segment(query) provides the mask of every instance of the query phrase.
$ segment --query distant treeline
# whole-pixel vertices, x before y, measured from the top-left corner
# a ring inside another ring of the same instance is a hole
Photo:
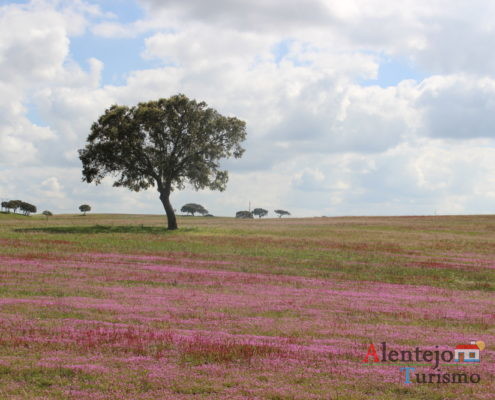
[[[2,211],[6,211],[4,212],[10,213],[11,209],[16,214],[18,209],[19,210],[25,215],[30,215],[31,213],[35,213],[37,212],[37,208],[35,205],[25,202],[21,200],[11,200],[7,201],[1,202],[1,207]]]
[[[253,216],[258,216],[258,218],[262,218],[268,214],[268,210],[261,208],[256,208],[252,211],[238,211],[236,214],[236,218],[247,219],[251,219],[255,217]],[[285,215],[291,215],[289,211],[283,210],[277,209],[279,210],[274,210],[274,211],[279,217],[280,218]]]
[[[209,213],[207,209],[200,204],[192,203],[188,203],[181,208],[181,212],[191,214],[189,215],[193,216],[197,213],[205,216],[212,217],[213,215]],[[238,211],[235,216],[236,218],[245,219],[253,219],[255,215],[260,219],[268,214],[268,210],[261,208],[256,208],[252,211]],[[291,215],[289,211],[278,209],[274,211],[280,218],[285,215]]]

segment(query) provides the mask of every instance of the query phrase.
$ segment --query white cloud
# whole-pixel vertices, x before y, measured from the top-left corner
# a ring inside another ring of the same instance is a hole
[[[64,198],[65,196],[63,192],[63,186],[61,185],[56,177],[51,177],[46,179],[41,183],[40,188],[40,193],[44,196],[55,199]]]
[[[293,175],[292,184],[297,188],[304,191],[308,190],[309,191],[318,190],[316,191],[325,190],[324,183],[325,179],[325,175],[318,169],[309,168],[305,168],[302,172],[299,172]]]
[[[178,0],[169,0],[165,2],[157,0],[142,0],[141,2],[161,17],[171,14],[187,21],[191,20],[222,27],[227,27],[242,31],[269,31],[316,25],[321,26],[333,21],[328,9],[323,2],[316,0],[307,0],[303,2],[296,0],[274,0],[270,1],[258,0],[245,1],[239,0],[211,0],[207,2],[200,0],[192,0],[185,2]]]
[[[481,137],[488,137],[495,138],[495,79],[487,77],[480,78],[463,75],[450,75],[446,76],[436,76],[425,80],[421,86],[417,105],[423,112],[425,133],[433,137],[443,137],[461,139],[465,139]]]

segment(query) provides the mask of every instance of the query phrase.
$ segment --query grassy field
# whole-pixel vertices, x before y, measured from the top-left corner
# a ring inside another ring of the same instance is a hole
[[[408,399],[494,399],[495,387],[495,216],[377,217],[237,220],[228,218],[179,218],[180,231],[166,232],[164,216],[108,215],[29,217],[0,214],[0,399]],[[429,362],[362,363],[370,343],[400,351],[416,349],[444,351],[477,339],[487,343],[479,363],[442,362],[436,371]],[[415,373],[436,375],[466,374],[469,383],[417,383]],[[413,366],[412,384],[405,384],[404,366]]]

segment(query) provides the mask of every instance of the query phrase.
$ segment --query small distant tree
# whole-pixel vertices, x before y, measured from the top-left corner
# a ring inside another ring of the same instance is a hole
[[[8,201],[4,201],[2,202],[1,203],[1,209],[4,210],[6,211],[4,212],[9,212],[9,208],[8,207],[9,203]]]
[[[266,216],[268,213],[268,211],[262,208],[255,208],[252,213],[254,215],[258,216],[260,218]]]
[[[275,213],[278,214],[279,218],[280,218],[285,215],[291,215],[290,212],[284,210],[280,210],[280,209],[278,210],[274,210]]]
[[[253,219],[253,214],[249,211],[239,211],[237,212],[236,213],[236,218],[245,219]]]
[[[193,217],[195,213],[197,213],[203,215],[208,214],[208,210],[207,210],[201,205],[193,203],[187,203],[189,204],[185,204],[181,209],[181,212],[191,214]]]
[[[79,205],[79,209],[83,214],[85,217],[86,213],[91,211],[91,209],[90,205],[84,204],[80,206]]]
[[[20,205],[19,206],[20,210],[22,211],[24,215],[28,216],[32,213],[36,213],[37,212],[37,208],[36,206],[26,202],[21,201]]]
[[[52,212],[51,212],[47,210],[43,211],[42,213],[46,218],[47,221],[49,217],[53,216]]]

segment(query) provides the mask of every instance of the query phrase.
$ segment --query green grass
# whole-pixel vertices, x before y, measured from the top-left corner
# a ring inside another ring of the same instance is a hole
[[[37,366],[13,367],[0,365],[0,379],[4,384],[9,380],[19,384],[27,391],[39,392],[56,386],[66,386],[77,382],[81,384],[87,384],[96,381],[96,378],[92,375],[84,372],[62,367],[56,368],[45,368]]]
[[[235,397],[285,399],[330,398],[341,399],[477,399],[477,393],[489,393],[485,386],[419,385],[409,388],[397,382],[385,382],[340,371],[351,363],[359,368],[361,357],[351,350],[371,341],[389,340],[412,347],[460,336],[485,339],[493,336],[493,317],[488,303],[495,289],[495,216],[369,217],[238,220],[231,218],[178,218],[180,230],[166,231],[165,216],[112,214],[58,215],[51,217],[0,214],[0,301],[0,380],[0,399],[69,399],[67,388],[78,388],[74,398],[127,398],[148,400],[156,398],[223,399]],[[341,354],[328,354],[324,361],[310,357],[297,360],[298,354],[280,352],[278,347],[251,344],[243,335],[269,338],[273,342],[309,345],[314,341],[347,346]],[[402,285],[390,292],[405,294],[397,309],[395,297],[371,299],[362,301],[346,292],[383,285],[368,285],[367,281]],[[69,366],[80,360],[108,368],[108,372],[85,372]],[[462,298],[461,309],[468,306],[467,318],[456,314],[455,296]],[[423,294],[410,301],[406,293],[417,285]],[[492,385],[490,372],[483,371],[483,385]],[[262,362],[281,356],[283,360],[267,367]],[[156,339],[164,332],[171,334],[169,341]],[[419,332],[417,337],[406,336],[408,331]],[[190,340],[174,340],[179,333]],[[96,253],[112,253],[101,259]],[[139,256],[157,256],[152,260]]]
[[[46,221],[42,218],[2,214],[3,222],[0,228],[0,238],[12,242],[14,246],[1,246],[0,254],[65,253],[91,251],[133,253],[190,253],[213,259],[232,260],[237,270],[248,272],[265,272],[269,270],[272,274],[353,280],[366,280],[401,284],[405,283],[450,288],[491,292],[495,291],[495,269],[470,267],[469,262],[464,269],[446,265],[441,268],[426,263],[413,266],[415,253],[427,254],[434,260],[442,260],[447,252],[461,256],[465,253],[476,253],[486,257],[490,255],[495,244],[495,216],[423,217],[368,217],[293,219],[265,219],[248,221],[229,218],[178,218],[180,229],[172,232],[165,229],[164,216],[116,215],[67,215],[55,216]]]
[[[29,233],[40,233],[63,234],[117,234],[121,233],[130,234],[144,234],[163,235],[167,234],[170,235],[176,233],[173,231],[169,231],[164,227],[137,225],[139,226],[125,225],[118,226],[112,225],[94,225],[92,226],[63,226],[51,227],[29,228],[15,229],[14,232]],[[185,228],[180,232],[192,232],[197,231],[197,228]]]

